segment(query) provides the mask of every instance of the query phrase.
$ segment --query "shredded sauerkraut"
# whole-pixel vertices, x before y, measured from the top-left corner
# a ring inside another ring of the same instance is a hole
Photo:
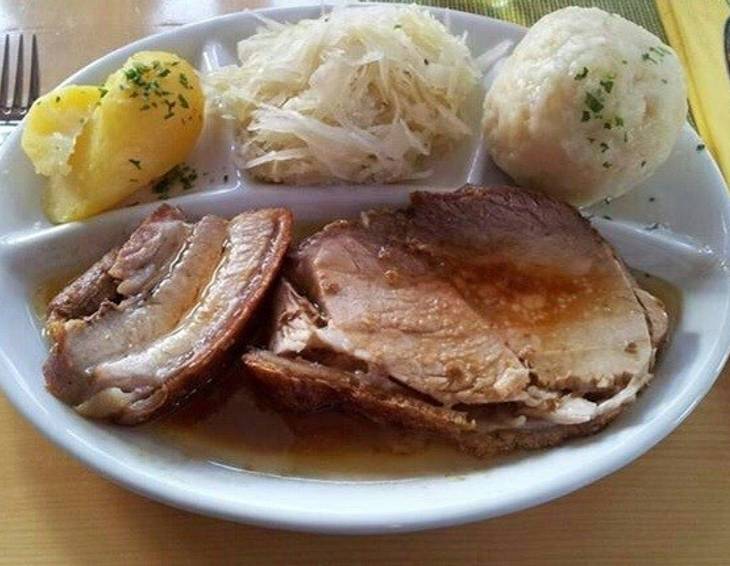
[[[463,38],[455,37],[427,11],[414,5],[351,7],[336,9],[320,18],[287,25],[267,20],[257,33],[237,44],[241,65],[225,67],[208,74],[204,81],[211,110],[239,121],[236,163],[258,178],[274,182],[297,183],[357,182],[390,182],[428,176],[428,156],[446,149],[471,132],[463,120],[463,104],[477,84],[480,74]]]

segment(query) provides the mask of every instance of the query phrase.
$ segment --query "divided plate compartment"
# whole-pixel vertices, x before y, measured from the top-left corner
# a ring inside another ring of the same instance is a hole
[[[267,525],[332,532],[377,532],[437,526],[492,516],[540,503],[584,485],[622,466],[658,442],[682,420],[709,389],[725,361],[730,333],[730,283],[727,268],[730,216],[727,195],[720,173],[706,151],[697,151],[698,137],[687,125],[670,158],[651,179],[626,196],[584,210],[596,228],[612,243],[640,280],[644,272],[667,281],[682,296],[669,339],[657,366],[655,379],[640,400],[603,433],[549,450],[484,463],[484,470],[451,476],[423,476],[389,481],[367,479],[315,480],[249,472],[218,462],[192,458],[138,430],[84,420],[45,391],[41,367],[49,349],[42,330],[39,291],[52,277],[79,272],[121,241],[160,203],[151,195],[147,202],[107,212],[85,221],[52,226],[42,214],[40,199],[44,179],[36,175],[20,147],[20,131],[16,131],[0,149],[0,257],[0,384],[19,410],[51,439],[110,478],[151,497],[200,512]],[[229,218],[247,209],[275,206],[290,207],[297,222],[307,224],[354,216],[368,208],[405,205],[412,190],[453,190],[468,182],[482,185],[509,182],[490,160],[479,135],[482,91],[472,99],[468,116],[475,135],[435,165],[432,179],[393,185],[301,187],[262,184],[236,169],[232,161],[233,124],[211,117],[188,163],[200,173],[195,189],[166,200],[194,218],[211,213]],[[250,11],[206,21],[136,42],[101,59],[70,78],[67,83],[99,84],[134,52],[146,49],[173,50],[205,70],[236,62],[236,42],[253,33],[262,22]],[[504,40],[519,41],[524,29],[473,15],[434,9],[456,35],[468,32],[467,42],[476,56]],[[289,21],[320,16],[320,6],[261,11],[274,20]],[[484,78],[487,87],[494,71]]]

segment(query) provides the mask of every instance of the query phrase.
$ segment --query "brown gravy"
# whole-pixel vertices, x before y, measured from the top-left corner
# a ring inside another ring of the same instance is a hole
[[[332,411],[303,415],[279,411],[246,383],[244,371],[236,370],[224,375],[198,393],[185,405],[166,417],[138,428],[189,457],[236,469],[293,476],[348,479],[376,479],[437,475],[457,476],[488,466],[487,462],[468,456],[439,441],[421,438],[414,434],[375,424],[365,419]],[[678,320],[681,296],[678,290],[662,279],[636,271],[634,275],[641,286],[654,294],[664,302],[671,320]],[[39,317],[44,318],[47,304],[76,274],[65,273],[48,280],[38,287],[33,295],[34,306]],[[300,237],[319,229],[321,225],[313,225],[297,231]]]
[[[363,418],[332,411],[301,415],[278,410],[246,382],[244,373],[239,370],[228,373],[199,393],[186,405],[160,421],[143,426],[152,434],[180,449],[189,456],[244,470],[310,477],[378,479],[422,475],[453,475],[484,467],[484,462],[459,452],[440,442],[425,439],[411,433],[375,424]]]
[[[574,320],[579,314],[591,308],[603,292],[610,292],[610,282],[600,268],[579,276],[571,276],[557,269],[537,266],[521,267],[508,259],[481,265],[466,264],[454,267],[452,272],[457,274],[453,281],[463,296],[480,311],[489,312],[490,322],[496,325],[533,327],[558,325],[565,320]]]

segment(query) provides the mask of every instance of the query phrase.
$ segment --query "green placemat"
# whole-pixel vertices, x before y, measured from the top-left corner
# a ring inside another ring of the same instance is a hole
[[[609,12],[616,13],[644,27],[654,33],[666,42],[666,37],[653,0],[444,0],[425,0],[416,3],[447,8],[480,14],[495,18],[509,21],[529,27],[544,15],[555,10],[571,5],[584,6],[594,6]]]

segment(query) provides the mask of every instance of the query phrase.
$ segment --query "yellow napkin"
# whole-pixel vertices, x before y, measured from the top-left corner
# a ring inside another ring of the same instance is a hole
[[[722,169],[726,179],[730,182],[730,63],[726,58],[726,48],[725,28],[730,25],[730,1],[722,0],[655,0],[669,42],[681,58],[687,74],[690,105],[700,134]]]

